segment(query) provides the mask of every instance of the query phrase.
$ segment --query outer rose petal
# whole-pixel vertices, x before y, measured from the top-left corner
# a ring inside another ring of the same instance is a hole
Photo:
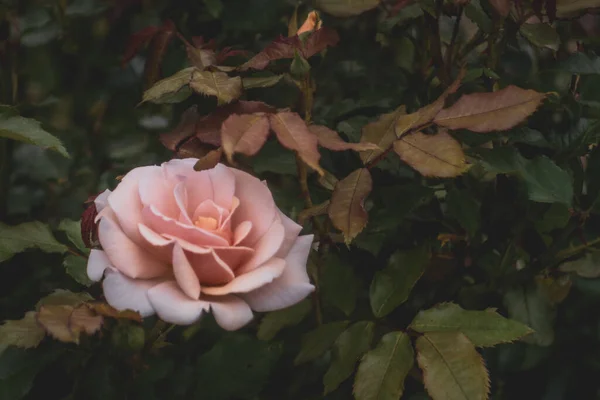
[[[175,244],[173,251],[173,271],[177,282],[181,290],[189,297],[196,300],[199,298],[201,289],[199,280],[182,248],[179,244]]]
[[[272,258],[264,264],[253,270],[237,277],[226,285],[219,287],[203,287],[202,291],[204,294],[217,296],[232,293],[246,293],[261,287],[271,282],[282,274],[286,266],[285,260],[278,258]]]
[[[109,268],[113,268],[111,264],[104,251],[93,249],[90,252],[87,265],[87,274],[90,280],[97,282],[101,280],[105,270]]]
[[[252,229],[240,244],[251,247],[265,234],[270,227],[273,221],[277,216],[277,210],[271,193],[267,187],[257,178],[241,170],[231,169],[236,178],[236,186],[235,195],[240,199],[240,204],[236,211],[232,217],[232,226],[237,226],[244,221],[248,221],[252,222]]]
[[[313,291],[314,287],[310,282],[306,269],[307,259],[312,245],[313,235],[306,235],[298,238],[292,247],[286,259],[287,265],[282,275],[271,283],[266,285],[251,292],[241,295],[254,311],[272,311],[288,307],[301,301]]]
[[[167,265],[163,262],[152,256],[152,254],[144,250],[125,235],[116,222],[109,218],[105,217],[100,220],[98,230],[98,234],[101,245],[112,265],[121,272],[132,278],[152,278],[164,275],[167,271]]]
[[[108,200],[107,202],[108,197],[111,193],[111,191],[107,189],[101,193],[94,199],[94,203],[96,208],[96,210],[98,213],[102,211],[108,204]]]
[[[282,223],[285,229],[285,236],[283,242],[276,255],[278,257],[285,258],[289,252],[291,248],[297,239],[302,229],[302,226],[298,224],[282,212],[279,209],[279,214]]]
[[[179,208],[175,199],[175,187],[181,181],[176,179],[167,179],[163,170],[159,167],[153,167],[140,179],[139,186],[139,195],[141,202],[144,206],[153,206],[163,215],[175,219],[179,219]]]
[[[224,329],[230,331],[236,330],[246,325],[252,320],[253,316],[252,311],[246,302],[236,296],[230,295],[215,297],[207,296],[206,301],[210,302],[211,309],[217,323]]]
[[[194,300],[184,294],[175,281],[167,281],[153,287],[148,292],[148,298],[152,306],[160,318],[166,322],[181,325],[188,325],[197,321],[201,316],[203,311],[208,311],[210,306],[207,302],[200,300]]]
[[[283,224],[278,221],[274,221],[268,231],[259,240],[254,247],[255,251],[254,255],[247,263],[243,265],[236,271],[236,275],[241,275],[251,271],[270,259],[277,253],[280,248],[285,236],[284,237],[285,232]]]
[[[110,305],[118,310],[130,309],[139,312],[143,318],[154,314],[154,308],[150,303],[147,294],[148,290],[160,283],[162,281],[157,279],[151,280],[131,279],[117,271],[107,270],[105,278],[103,282],[103,290],[105,298]]]

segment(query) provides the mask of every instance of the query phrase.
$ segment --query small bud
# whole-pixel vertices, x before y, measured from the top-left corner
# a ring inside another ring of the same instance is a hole
[[[98,239],[98,226],[94,221],[98,213],[95,205],[94,200],[97,196],[90,196],[86,202],[88,205],[84,211],[81,218],[81,236],[86,247],[91,248],[95,247],[99,244]]]

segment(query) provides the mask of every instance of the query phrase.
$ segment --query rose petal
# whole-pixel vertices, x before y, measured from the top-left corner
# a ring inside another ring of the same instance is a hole
[[[157,209],[163,215],[173,219],[178,219],[180,213],[179,208],[176,202],[174,193],[175,187],[180,180],[174,179],[168,180],[162,168],[158,167],[154,167],[141,177],[139,184],[139,196],[141,201],[144,206],[151,206]]]
[[[303,228],[302,226],[298,224],[282,212],[279,209],[279,214],[282,223],[285,230],[285,236],[283,242],[276,255],[278,257],[285,258],[298,237],[298,236]]]
[[[101,280],[105,270],[108,268],[112,268],[112,266],[104,251],[93,249],[90,252],[87,265],[87,274],[90,280],[97,282]]]
[[[220,226],[225,217],[226,213],[228,216],[229,211],[219,206],[212,200],[208,199],[209,200],[205,200],[197,206],[193,213],[193,220],[196,221],[200,218],[210,218],[214,219],[217,223],[217,227]]]
[[[111,191],[107,189],[101,193],[94,199],[94,203],[96,208],[96,210],[98,213],[102,211],[108,204],[108,197],[111,193]]]
[[[278,221],[274,221],[270,228],[256,244],[254,248],[255,252],[252,258],[245,264],[240,267],[236,272],[238,276],[249,272],[266,262],[276,254],[280,248],[283,242],[285,233],[283,224]]]
[[[235,194],[241,203],[232,217],[232,226],[236,226],[245,221],[252,221],[252,229],[241,243],[242,244],[251,247],[266,233],[277,215],[277,211],[273,198],[269,189],[256,178],[249,174],[240,170],[235,169],[231,169],[235,176],[236,180],[236,187]]]
[[[182,248],[179,244],[175,244],[173,251],[173,271],[177,283],[183,292],[192,299],[197,300],[200,295],[200,284],[197,276]]]
[[[157,247],[165,247],[170,245],[174,243],[174,239],[168,239],[154,231],[145,224],[139,223],[138,228],[141,236],[151,245]]]
[[[213,186],[208,171],[195,171],[193,168],[198,159],[190,158],[184,159],[174,159],[162,164],[165,175],[169,181],[185,182],[186,189],[188,196],[188,206],[195,207],[203,201],[209,199],[213,199]]]
[[[228,246],[229,244],[227,240],[216,234],[192,225],[186,225],[163,215],[153,206],[145,207],[142,212],[144,220],[151,229],[164,235],[171,235],[197,245],[208,246]]]
[[[219,287],[202,287],[202,293],[209,295],[223,295],[231,293],[246,293],[263,286],[266,284],[271,282],[282,274],[286,266],[285,260],[278,258],[271,258],[269,261],[255,269],[245,274],[238,276],[226,285]]]
[[[234,279],[235,275],[229,266],[210,248],[210,252],[206,254],[200,254],[192,253],[188,254],[188,258],[202,286],[203,285],[220,285],[225,284]]]
[[[281,276],[270,283],[251,292],[240,295],[250,306],[253,310],[262,312],[267,311],[273,311],[291,306],[301,301],[313,291],[314,287],[310,282],[306,269],[307,259],[312,245],[313,235],[307,235],[299,237],[290,250],[285,260],[287,265]]]
[[[236,296],[230,295],[216,297],[206,296],[206,301],[210,303],[211,310],[217,323],[225,330],[231,331],[239,329],[249,323],[253,317],[252,311],[246,302]]]
[[[210,306],[207,302],[200,300],[194,300],[185,295],[175,281],[167,281],[153,287],[148,292],[148,298],[150,303],[160,318],[166,322],[181,325],[188,325],[197,321],[201,316],[203,311],[208,311]]]
[[[249,260],[255,254],[255,250],[251,248],[238,246],[239,247],[213,247],[213,249],[216,253],[231,269],[235,271],[238,267]]]
[[[126,236],[117,224],[111,219],[106,217],[101,219],[98,230],[99,240],[111,263],[114,267],[126,275],[132,278],[152,278],[164,275],[167,271],[167,265],[139,246]]]
[[[177,243],[186,251],[198,254],[207,254],[212,252],[212,249],[208,247],[194,245],[194,244],[182,239],[176,237],[171,235],[166,234],[163,236]]]
[[[179,182],[174,189],[174,198],[179,210],[179,216],[178,220],[183,223],[188,224],[193,224],[188,212],[188,203],[186,187],[184,182]]]
[[[110,305],[118,310],[124,310],[128,309],[136,311],[140,313],[143,318],[154,314],[154,308],[150,303],[147,294],[148,290],[163,282],[159,279],[148,280],[136,279],[131,279],[117,271],[107,270],[105,278],[103,282],[103,290],[105,298]]]
[[[236,228],[234,232],[234,241],[233,245],[237,245],[247,237],[252,228],[252,222],[248,221],[242,221]]]
[[[217,164],[214,168],[207,171],[211,180],[213,191],[213,199],[216,204],[228,210],[232,210],[232,201],[235,191],[235,176],[231,169],[221,164]]]

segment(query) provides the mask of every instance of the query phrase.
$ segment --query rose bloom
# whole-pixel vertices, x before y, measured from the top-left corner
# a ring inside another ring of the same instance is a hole
[[[276,206],[267,185],[246,172],[219,164],[210,170],[196,171],[192,168],[198,159],[187,159],[167,161],[161,165],[135,168],[125,175],[113,192],[107,190],[96,198],[98,237],[102,250],[92,249],[86,269],[91,280],[98,281],[104,276],[103,289],[107,302],[118,310],[132,309],[144,316],[157,315],[166,322],[183,325],[194,323],[205,312],[212,312],[218,324],[226,330],[239,329],[253,319],[253,311],[272,311],[295,305],[314,290],[306,271],[307,259],[314,235],[299,236],[302,227],[283,214]]]

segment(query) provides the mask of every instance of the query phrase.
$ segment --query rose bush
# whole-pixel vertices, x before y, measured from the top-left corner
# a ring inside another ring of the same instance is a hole
[[[101,249],[92,249],[87,266],[88,277],[95,281],[103,279],[103,291],[108,303],[119,310],[132,309],[144,316],[156,314],[166,322],[183,325],[193,323],[210,310],[221,328],[235,330],[247,324],[253,317],[252,311],[272,311],[290,306],[304,299],[314,288],[307,275],[306,264],[314,235],[298,236],[302,228],[278,209],[266,184],[248,173],[219,164],[210,170],[196,171],[192,168],[198,159],[170,160],[162,165],[135,168],[124,176],[114,191],[107,190],[96,198],[98,233]]]

